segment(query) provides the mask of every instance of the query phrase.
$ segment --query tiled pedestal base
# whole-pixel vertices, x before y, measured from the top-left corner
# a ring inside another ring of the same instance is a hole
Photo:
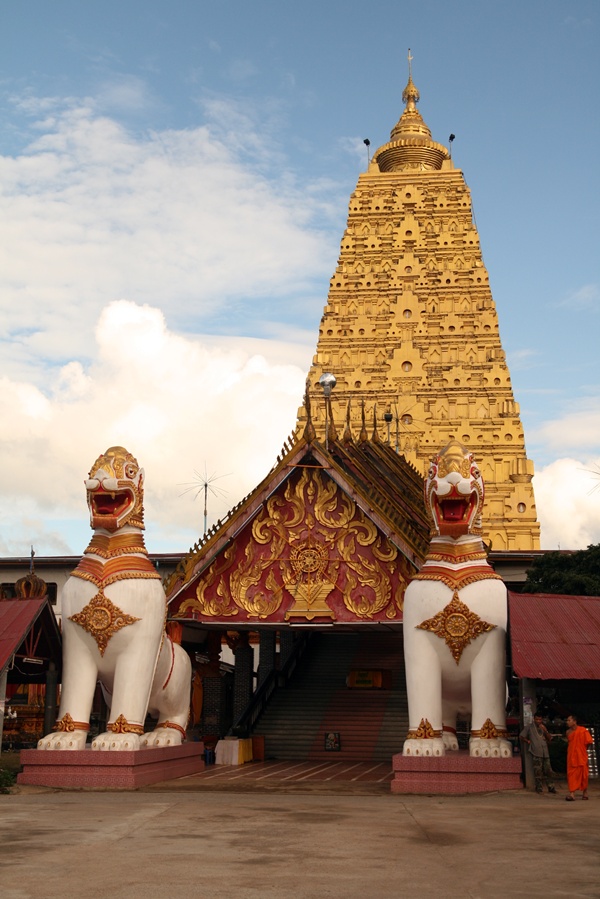
[[[196,742],[180,746],[132,751],[94,751],[90,749],[69,751],[22,750],[21,757],[23,771],[17,778],[17,783],[72,789],[131,789],[200,772],[204,769],[203,744]]]
[[[406,757],[400,754],[394,755],[392,760],[394,777],[391,783],[391,793],[418,794],[458,794],[521,789],[521,757],[509,758],[482,758],[470,757],[467,752],[453,752],[441,757]]]

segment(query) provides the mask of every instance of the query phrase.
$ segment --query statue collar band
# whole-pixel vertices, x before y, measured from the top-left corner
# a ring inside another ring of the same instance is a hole
[[[501,579],[488,563],[484,546],[480,539],[461,541],[433,538],[424,564],[418,573],[414,576],[413,580],[438,580],[444,582],[451,590],[460,589],[468,584],[487,579]]]
[[[72,573],[75,576],[91,582],[101,588],[119,580],[135,578],[144,578],[161,579],[149,558],[141,533],[128,533],[126,534],[108,535],[94,534],[91,541],[77,567]]]

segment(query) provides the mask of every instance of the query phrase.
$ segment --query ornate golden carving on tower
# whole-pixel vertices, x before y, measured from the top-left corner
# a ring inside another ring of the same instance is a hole
[[[485,462],[482,470],[487,489],[484,533],[495,550],[527,550],[539,548],[539,529],[532,485],[533,465],[526,455],[523,429],[499,335],[498,321],[472,212],[470,193],[461,171],[455,168],[447,149],[431,140],[431,133],[416,108],[420,96],[410,76],[402,97],[406,106],[387,143],[376,152],[350,199],[348,221],[319,332],[317,350],[309,376],[313,423],[320,438],[324,435],[325,407],[318,379],[325,372],[332,372],[338,380],[330,401],[335,423],[342,424],[352,396],[351,428],[357,436],[361,427],[361,399],[365,402],[368,414],[377,405],[381,435],[426,475],[432,453],[454,439],[474,449]],[[305,411],[299,410],[299,429],[304,427]],[[380,420],[387,412],[387,434]]]

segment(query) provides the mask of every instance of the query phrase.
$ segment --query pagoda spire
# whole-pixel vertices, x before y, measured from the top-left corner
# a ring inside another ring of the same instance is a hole
[[[408,81],[402,93],[402,100],[405,105],[403,113],[391,132],[389,143],[381,147],[373,156],[373,162],[377,163],[381,172],[412,169],[425,170],[439,170],[445,160],[450,158],[449,151],[442,145],[433,141],[431,132],[417,108],[420,98],[420,94],[412,78],[412,64],[413,58],[409,48],[408,55]]]
[[[432,454],[454,438],[475,448],[483,468],[489,502],[488,538],[496,549],[527,551],[539,548],[539,527],[532,484],[533,463],[527,458],[522,424],[500,338],[498,319],[482,254],[469,191],[462,172],[456,168],[446,147],[434,142],[418,110],[419,92],[413,80],[412,57],[409,53],[403,112],[388,142],[376,151],[350,198],[347,225],[341,241],[339,259],[330,284],[309,381],[311,398],[320,404],[320,378],[336,376],[338,389],[331,402],[335,419],[341,421],[343,408],[351,398],[350,425],[356,428],[357,446],[383,438],[372,407],[397,409],[396,450],[422,473],[427,474]],[[330,414],[320,407],[312,425],[322,440]],[[305,409],[301,409],[299,427],[308,423]],[[408,428],[400,432],[400,422]]]

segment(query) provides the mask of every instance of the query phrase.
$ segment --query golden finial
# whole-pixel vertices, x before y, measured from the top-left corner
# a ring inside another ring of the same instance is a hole
[[[416,105],[420,99],[420,95],[418,90],[412,80],[412,64],[413,58],[409,47],[408,54],[408,81],[401,98],[406,105],[405,111],[416,112]]]
[[[420,94],[412,79],[412,65],[413,57],[409,47],[408,54],[408,81],[402,93],[402,99],[405,105],[404,112],[390,133],[390,142],[379,149],[372,158],[371,162],[377,165],[382,172],[416,170],[421,171],[440,170],[444,160],[450,158],[447,149],[440,144],[433,142],[430,131],[416,106],[420,99]]]

